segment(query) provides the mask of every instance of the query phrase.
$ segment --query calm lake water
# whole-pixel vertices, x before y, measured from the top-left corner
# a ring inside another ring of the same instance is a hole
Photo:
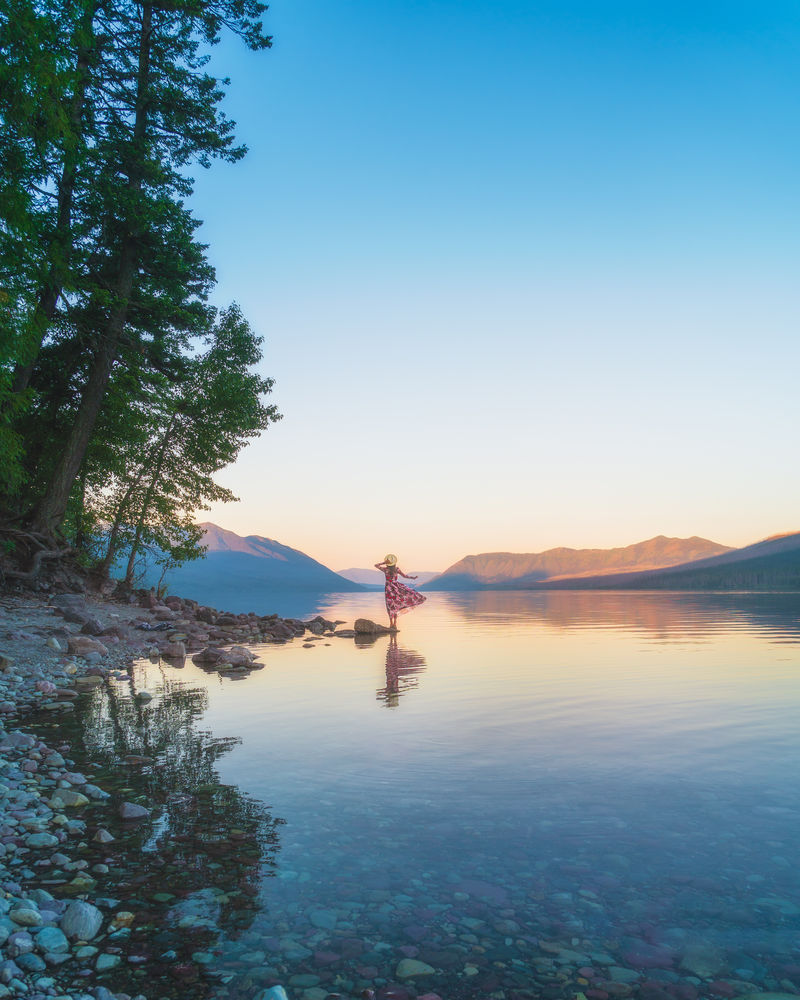
[[[797,595],[714,595],[488,592],[473,594],[431,594],[423,607],[402,618],[396,643],[384,637],[364,647],[342,638],[259,648],[265,667],[237,681],[187,665],[139,663],[132,684],[156,694],[147,706],[134,701],[129,682],[119,682],[75,713],[87,757],[100,763],[100,776],[161,803],[153,828],[121,836],[114,866],[115,892],[149,930],[122,942],[128,954],[148,957],[149,996],[251,999],[262,987],[281,982],[291,998],[359,997],[365,989],[387,998],[435,993],[443,998],[624,997],[662,1000],[800,991],[800,604]],[[381,594],[328,595],[315,610],[330,619],[384,618]],[[141,763],[122,762],[130,753],[154,758]]]

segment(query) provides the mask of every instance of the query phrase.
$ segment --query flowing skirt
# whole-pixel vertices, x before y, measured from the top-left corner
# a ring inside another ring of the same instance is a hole
[[[385,585],[385,598],[387,611],[390,616],[405,613],[424,602],[426,597],[409,587],[401,583],[397,579],[391,580],[387,579]]]

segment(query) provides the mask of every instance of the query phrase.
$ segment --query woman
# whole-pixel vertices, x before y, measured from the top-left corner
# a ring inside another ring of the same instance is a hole
[[[411,580],[417,577],[413,575],[407,575],[398,568],[396,554],[387,554],[381,563],[375,564],[375,568],[381,570],[385,576],[385,596],[386,606],[390,621],[390,628],[397,629],[397,616],[410,610],[425,601],[426,597],[398,581],[398,575]]]

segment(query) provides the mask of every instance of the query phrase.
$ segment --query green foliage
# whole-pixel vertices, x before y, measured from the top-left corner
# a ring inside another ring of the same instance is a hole
[[[215,158],[235,162],[246,153],[221,107],[227,85],[207,71],[210,53],[224,31],[234,32],[253,51],[270,46],[261,21],[266,6],[256,0],[176,0],[168,4],[122,0],[65,0],[55,8],[35,0],[5,0],[0,16],[0,515],[62,536],[99,559],[105,572],[121,550],[135,557],[150,547],[173,564],[201,554],[192,514],[209,503],[233,498],[212,477],[280,414],[263,402],[273,383],[252,371],[261,359],[260,343],[235,305],[219,314],[207,304],[216,279],[186,200],[192,194],[191,164],[208,167]]]
[[[261,360],[260,341],[235,305],[223,311],[204,336],[206,351],[190,357],[182,356],[181,376],[173,381],[160,377],[151,387],[139,385],[139,396],[125,414],[131,432],[123,437],[106,436],[96,470],[89,468],[89,495],[86,500],[95,520],[113,525],[104,561],[107,570],[120,550],[128,552],[127,580],[132,583],[136,556],[147,550],[160,552],[175,565],[199,555],[200,533],[188,515],[215,502],[233,500],[233,495],[214,481],[214,474],[233,461],[247,441],[281,418],[275,407],[265,405],[262,398],[272,390],[272,382],[249,370]],[[120,421],[119,397],[111,397],[104,416],[112,424]]]

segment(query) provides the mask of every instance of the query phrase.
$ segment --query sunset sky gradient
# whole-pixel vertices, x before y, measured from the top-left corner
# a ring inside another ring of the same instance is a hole
[[[198,172],[194,207],[219,276],[218,304],[236,300],[267,343],[263,371],[277,380],[273,399],[285,416],[218,478],[242,499],[201,515],[241,534],[259,533],[301,549],[335,569],[370,564],[394,550],[405,568],[440,570],[470,552],[626,545],[658,534],[702,535],[733,546],[800,527],[800,466],[798,454],[800,342],[800,140],[798,136],[800,10],[796,3],[488,2],[324,3],[318,0],[274,0],[266,20],[275,48],[255,55],[228,41],[215,52],[214,70],[232,78],[228,108],[251,152],[242,163]]]

